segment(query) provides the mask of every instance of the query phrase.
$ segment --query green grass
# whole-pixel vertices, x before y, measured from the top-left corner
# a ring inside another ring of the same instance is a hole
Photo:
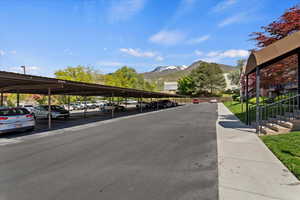
[[[261,136],[262,141],[268,146],[268,147],[289,170],[300,180],[300,132],[292,132],[287,134],[277,135]]]
[[[224,105],[233,113],[243,122],[246,123],[246,106],[247,105],[243,104],[243,109],[242,111],[242,106],[240,102],[236,101],[226,101],[228,102],[224,102]]]

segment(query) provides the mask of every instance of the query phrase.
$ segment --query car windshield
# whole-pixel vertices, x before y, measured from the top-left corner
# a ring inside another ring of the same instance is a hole
[[[1,109],[0,112],[0,116],[12,116],[23,115],[30,114],[28,110],[21,108],[10,108],[8,109]]]

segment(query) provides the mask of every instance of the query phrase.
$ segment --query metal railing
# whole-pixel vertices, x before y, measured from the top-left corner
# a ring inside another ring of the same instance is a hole
[[[248,121],[249,125],[253,125],[254,122],[258,132],[261,132],[263,126],[267,124],[275,124],[279,121],[287,121],[292,120],[299,116],[300,112],[300,105],[299,103],[300,99],[300,95],[295,93],[287,93],[283,95],[275,98],[277,99],[272,103],[260,103],[258,107],[259,111],[259,118],[260,119],[256,120],[256,105],[250,105],[249,108],[248,117]]]

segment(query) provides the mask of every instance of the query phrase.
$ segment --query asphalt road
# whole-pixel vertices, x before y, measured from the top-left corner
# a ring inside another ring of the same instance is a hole
[[[85,199],[126,200],[218,200],[217,165],[216,122],[217,116],[215,104],[204,103],[199,105],[189,105],[163,111],[112,122],[78,131],[73,131],[62,134],[27,140],[20,143],[0,146],[0,200],[81,200]]]

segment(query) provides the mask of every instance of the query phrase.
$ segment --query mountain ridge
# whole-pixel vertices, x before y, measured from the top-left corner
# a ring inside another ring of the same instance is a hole
[[[196,68],[202,63],[209,63],[201,60],[195,62],[188,66],[182,65],[159,66],[153,70],[149,72],[141,73],[143,74],[145,79],[149,81],[161,82],[168,81],[176,81],[182,77],[188,75],[192,70]],[[227,73],[233,71],[238,70],[236,67],[228,65],[215,63],[220,66],[224,73]]]

